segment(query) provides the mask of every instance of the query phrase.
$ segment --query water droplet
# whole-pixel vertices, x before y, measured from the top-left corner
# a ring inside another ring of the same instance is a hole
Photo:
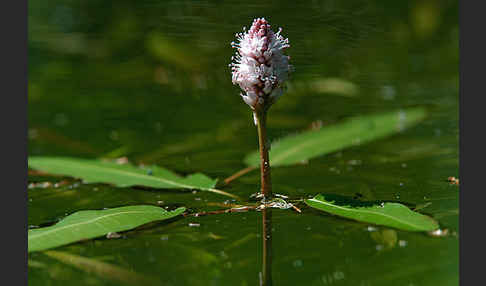
[[[382,95],[384,100],[394,100],[396,95],[396,91],[394,87],[389,85],[386,85],[382,87]]]
[[[120,238],[121,236],[121,235],[115,232],[109,232],[108,234],[107,232],[106,238],[109,239],[113,239]]]
[[[399,111],[398,116],[398,121],[397,128],[399,132],[403,131],[405,128],[405,124],[407,116],[406,112],[402,111]]]
[[[344,279],[344,273],[340,271],[335,271],[333,275],[334,275],[334,279],[336,280],[340,280]]]
[[[28,137],[29,139],[33,139],[37,138],[38,134],[38,131],[35,129],[29,129],[28,132]]]
[[[117,131],[114,130],[110,132],[109,137],[111,140],[115,141],[119,139],[119,136]]]
[[[438,237],[443,237],[448,235],[449,234],[449,230],[447,229],[437,229],[437,230],[429,232],[427,233],[431,236]]]
[[[122,157],[118,158],[114,161],[118,164],[128,164],[129,162],[128,158],[126,157]]]
[[[41,187],[44,188],[48,188],[52,186],[52,183],[48,182],[45,182],[41,184]]]
[[[292,263],[295,268],[298,268],[303,266],[303,261],[301,260],[294,260],[296,261],[292,261],[294,262]]]
[[[362,161],[360,160],[353,160],[355,159],[348,161],[348,164],[351,165],[355,166],[357,165],[361,165]]]
[[[224,252],[226,251],[220,251],[219,254],[223,259],[227,259],[228,257],[228,255]]]
[[[56,113],[54,120],[54,124],[60,126],[65,126],[69,123],[69,119],[68,118],[65,114],[61,113],[57,114]]]

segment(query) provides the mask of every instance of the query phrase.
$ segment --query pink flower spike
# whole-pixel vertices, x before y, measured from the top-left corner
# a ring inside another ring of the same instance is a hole
[[[231,46],[236,49],[236,56],[232,57],[232,63],[230,64],[232,72],[232,82],[243,90],[242,96],[244,101],[254,110],[258,109],[267,110],[281,95],[283,91],[282,88],[290,73],[292,68],[289,64],[289,57],[283,54],[284,50],[289,47],[288,40],[281,35],[281,27],[276,34],[270,28],[270,24],[263,18],[257,18],[253,22],[249,30],[243,29],[243,33],[236,33],[237,43],[232,42]]]

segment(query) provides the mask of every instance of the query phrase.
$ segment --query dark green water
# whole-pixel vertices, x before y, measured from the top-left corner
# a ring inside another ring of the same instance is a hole
[[[324,126],[352,116],[425,105],[429,112],[427,119],[415,127],[393,136],[311,160],[305,165],[273,168],[272,173],[274,191],[297,199],[325,192],[350,196],[360,193],[363,200],[393,200],[414,206],[426,206],[419,211],[435,218],[450,235],[439,237],[378,227],[339,218],[299,205],[304,213],[287,210],[273,210],[273,285],[458,285],[458,209],[459,187],[446,182],[449,176],[458,176],[458,1],[337,1],[274,1],[270,5],[260,1],[64,1],[29,1],[29,155],[58,155],[90,158],[127,156],[134,163],[157,164],[182,174],[201,172],[221,180],[245,167],[242,158],[257,147],[256,131],[249,109],[239,96],[239,89],[232,85],[229,64],[233,51],[230,46],[236,32],[249,25],[254,17],[266,17],[275,29],[280,26],[292,45],[288,52],[295,68],[287,92],[270,111],[268,122],[270,139],[275,139],[320,125]],[[261,213],[247,212],[177,219],[153,224],[125,233],[123,238],[90,240],[55,249],[60,252],[88,258],[90,262],[77,266],[57,260],[41,252],[29,254],[29,285],[146,285],[142,278],[158,280],[160,285],[257,285],[262,260]],[[78,210],[107,208],[138,204],[185,206],[194,211],[222,209],[227,198],[215,194],[113,187],[102,185],[79,184],[70,179],[68,184],[60,187],[28,188],[28,223],[30,227],[48,225]],[[222,189],[245,198],[259,189],[259,173],[253,171]],[[31,175],[28,182],[58,182],[60,178]],[[116,271],[106,265],[121,267]]]

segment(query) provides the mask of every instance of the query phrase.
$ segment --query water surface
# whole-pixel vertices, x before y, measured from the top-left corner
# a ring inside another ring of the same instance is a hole
[[[238,87],[232,85],[229,64],[233,51],[229,44],[244,25],[249,26],[254,17],[264,16],[291,41],[288,53],[295,68],[286,93],[269,113],[268,134],[273,139],[335,123],[352,116],[425,105],[429,113],[427,119],[417,126],[390,137],[314,159],[302,165],[273,168],[272,175],[274,191],[298,199],[326,192],[354,197],[358,192],[364,200],[392,200],[423,208],[419,211],[437,219],[450,236],[437,237],[369,225],[339,218],[300,205],[302,214],[289,210],[273,210],[273,285],[458,285],[458,208],[459,186],[447,183],[448,176],[458,176],[458,32],[457,1],[303,1],[274,1],[268,4],[261,1],[74,1],[58,0],[29,2],[29,155],[56,155],[90,158],[126,156],[133,163],[158,164],[181,174],[200,172],[222,179],[245,167],[242,158],[257,147],[258,142],[250,111],[240,98]],[[187,217],[150,225],[125,233],[121,239],[97,239],[60,247],[56,251],[92,259],[92,264],[78,266],[60,261],[41,252],[29,254],[29,285],[119,285],[143,277],[160,281],[160,285],[257,285],[262,260],[261,213],[247,212],[198,217]],[[228,198],[213,194],[112,187],[100,184],[82,184],[70,180],[61,187],[29,188],[28,223],[30,227],[49,225],[78,210],[107,208],[138,204],[187,207],[193,212],[225,208]],[[236,180],[224,190],[246,198],[259,189],[259,173],[254,171]],[[30,175],[29,182],[58,182],[61,178]],[[120,272],[112,272],[107,265],[120,267]]]

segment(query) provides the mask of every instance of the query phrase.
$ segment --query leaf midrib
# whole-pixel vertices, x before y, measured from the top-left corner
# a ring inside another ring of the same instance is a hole
[[[317,138],[316,133],[319,133],[321,131],[331,132],[336,130],[336,126],[332,126],[324,130],[317,131],[313,131],[313,137],[311,138],[306,142],[300,143],[302,144],[295,145],[295,147],[289,148],[287,152],[281,153],[281,155],[275,157],[277,158],[273,161],[277,164],[292,155],[299,151],[301,149],[309,145],[309,146],[318,144],[322,144],[322,140],[318,136]],[[340,134],[336,136],[334,136],[334,140],[336,140],[336,138],[340,139],[344,138],[348,138],[350,135],[346,133],[347,134]],[[362,133],[355,130],[354,129],[352,133],[353,135],[351,136],[357,136],[355,135]],[[347,122],[341,124],[350,124],[353,120],[354,119],[351,119]],[[369,119],[369,122],[371,122],[375,123],[376,119]],[[360,125],[358,131],[362,131],[360,130],[363,126],[367,126],[364,123],[361,127]],[[379,134],[382,135],[384,134]]]
[[[180,183],[175,182],[165,179],[159,177],[149,176],[147,175],[130,172],[125,171],[117,169],[110,168],[98,166],[99,165],[90,165],[90,163],[82,163],[85,164],[92,166],[90,167],[86,167],[80,164],[80,165],[75,166],[76,168],[87,169],[91,169],[95,168],[113,173],[122,175],[126,175],[138,178],[155,181],[166,183],[170,185],[191,189],[195,188],[199,188],[200,187],[195,186],[187,185]],[[58,165],[59,167],[59,162],[53,162],[53,163]],[[206,190],[208,188],[200,188]]]
[[[160,214],[159,212],[151,211],[123,211],[125,212],[120,212],[112,214],[108,214],[92,219],[82,222],[73,224],[65,225],[67,226],[57,227],[53,226],[53,229],[49,230],[47,230],[38,234],[33,234],[28,237],[28,242],[32,239],[38,238],[44,235],[72,227],[76,227],[82,225],[96,222],[98,220],[108,218],[108,217],[120,215],[132,213],[155,214]],[[171,212],[166,212],[163,214],[167,214]]]
[[[386,214],[379,212],[375,212],[364,210],[365,209],[355,210],[350,208],[346,208],[342,207],[332,204],[322,201],[313,198],[307,200],[311,201],[340,209],[352,212],[362,212],[374,214],[379,215],[390,218],[393,220],[406,225],[413,227],[417,229],[421,229],[421,227],[410,223],[404,222],[400,220],[393,216],[390,216]]]
[[[315,135],[320,131],[311,131],[309,132],[314,133],[312,138],[311,138],[307,141],[300,144],[294,145],[294,147],[290,148],[285,152],[280,154],[280,156],[275,156],[274,160],[273,158],[273,163],[276,164],[286,159],[297,152],[304,147],[318,144],[322,144],[322,142],[319,137]],[[334,139],[344,137],[346,138],[350,135],[346,134],[339,136],[335,136]],[[325,132],[330,132],[330,130],[326,128]],[[359,132],[355,132],[353,133],[357,133]],[[325,130],[320,130],[323,131]]]
[[[314,137],[308,140],[308,142],[304,142],[288,149],[289,150],[285,152],[270,159],[273,165],[277,165],[297,152],[301,149],[307,146],[311,146],[322,142],[318,138]],[[404,123],[407,128],[417,122],[420,117],[415,114],[407,118]],[[369,121],[370,122],[376,123],[377,119],[375,118],[370,118]],[[342,124],[350,123],[354,119],[351,119],[347,122]],[[410,110],[409,115],[413,113],[414,110]],[[385,134],[381,134],[377,138],[381,137]],[[394,116],[397,113],[393,113]],[[392,123],[396,125],[396,122]],[[326,131],[330,131],[327,128]],[[388,134],[392,136],[392,133]],[[391,114],[385,114],[388,115],[393,115]],[[343,137],[347,137],[347,135]],[[353,118],[358,119],[360,118]],[[333,127],[328,127],[331,128]]]

